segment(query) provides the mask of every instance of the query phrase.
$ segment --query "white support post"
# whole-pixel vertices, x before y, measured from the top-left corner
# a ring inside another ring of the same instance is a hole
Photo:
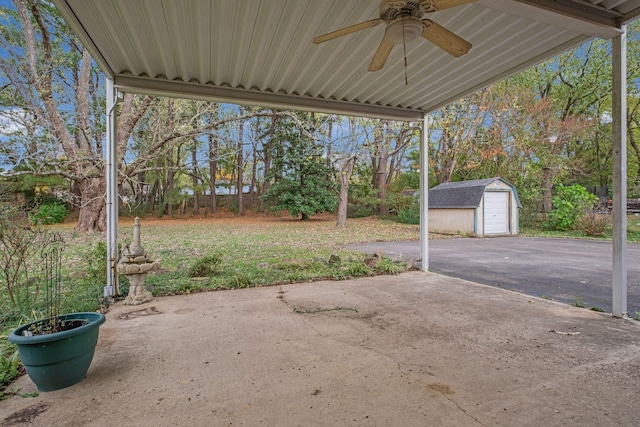
[[[627,131],[626,127],[627,105],[627,88],[626,75],[627,69],[626,46],[626,26],[622,26],[623,33],[612,40],[612,107],[613,129],[612,133],[613,141],[613,195],[612,199],[613,207],[613,245],[612,312],[614,316],[621,317],[627,316],[627,229]]]
[[[117,237],[118,215],[117,159],[117,152],[116,137],[117,131],[115,107],[118,101],[117,92],[113,80],[107,77],[105,86],[106,96],[106,195],[107,210],[106,212],[107,228],[107,285],[104,290],[104,297],[110,297],[118,294],[118,275],[116,269],[116,264],[118,260],[118,246]]]
[[[428,272],[429,266],[429,255],[428,248],[429,244],[428,227],[428,138],[428,117],[425,113],[422,120],[421,139],[419,146],[420,190],[420,239],[421,269]]]

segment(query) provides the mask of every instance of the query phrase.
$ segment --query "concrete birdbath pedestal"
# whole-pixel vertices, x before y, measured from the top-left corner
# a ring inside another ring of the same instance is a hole
[[[134,223],[133,241],[131,245],[127,245],[123,247],[117,266],[118,273],[126,276],[130,284],[128,296],[124,300],[124,305],[139,305],[150,301],[154,298],[151,293],[144,286],[146,275],[150,272],[160,268],[159,260],[151,260],[142,247],[140,239],[140,222],[138,217],[136,217]]]

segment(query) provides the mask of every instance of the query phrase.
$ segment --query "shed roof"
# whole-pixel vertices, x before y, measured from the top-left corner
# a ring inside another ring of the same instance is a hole
[[[439,185],[429,190],[429,208],[470,208],[474,209],[478,207],[485,191],[486,187],[494,182],[499,180],[511,187],[516,199],[517,206],[522,207],[518,198],[517,191],[513,185],[507,181],[499,177],[492,178],[445,183]]]

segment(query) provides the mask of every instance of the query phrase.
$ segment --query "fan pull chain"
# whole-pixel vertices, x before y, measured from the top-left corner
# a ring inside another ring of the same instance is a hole
[[[404,67],[405,81],[405,85],[408,86],[407,65],[406,44],[405,39],[405,35],[404,22],[405,18],[403,16],[401,21],[402,25],[403,46],[404,60]]]

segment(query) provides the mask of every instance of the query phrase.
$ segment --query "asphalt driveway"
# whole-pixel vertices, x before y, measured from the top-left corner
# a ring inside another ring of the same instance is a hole
[[[608,312],[612,311],[612,242],[586,240],[519,237],[497,238],[456,238],[429,241],[429,265],[431,271],[488,285],[516,291],[565,303],[602,308]],[[640,244],[629,244],[627,254],[628,286],[628,313],[633,317],[640,308]],[[346,246],[350,248],[372,253],[382,249],[387,256],[400,256],[407,260],[419,260],[419,242],[415,241],[399,242],[379,242]]]

